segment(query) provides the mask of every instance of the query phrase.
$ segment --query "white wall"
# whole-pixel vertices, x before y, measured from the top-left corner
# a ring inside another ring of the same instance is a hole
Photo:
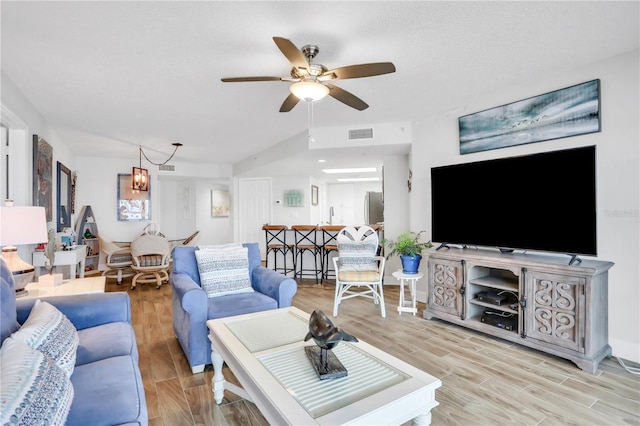
[[[402,156],[400,157],[387,157],[383,158],[385,175],[384,180],[384,213],[385,217],[384,230],[384,238],[394,239],[401,233],[407,231],[413,231],[417,232],[425,228],[416,228],[411,225],[408,206],[410,198],[421,196],[413,189],[409,194],[407,185],[409,166],[409,156]],[[398,256],[394,256],[388,259],[385,269],[385,284],[398,284],[397,280],[390,275],[394,272],[402,267]],[[424,282],[417,282],[418,291],[424,293],[422,300],[426,298],[426,284]],[[420,271],[424,272],[425,262],[421,262]]]
[[[204,244],[224,243],[232,240],[231,216],[227,218],[212,218],[210,209],[211,203],[210,189],[229,189],[229,179],[224,177],[214,177],[186,178],[164,174],[160,176],[150,168],[151,221],[158,223],[163,234],[170,239],[180,239],[188,236],[196,230],[200,231],[198,242]],[[78,176],[76,193],[77,211],[83,205],[91,205],[98,224],[99,232],[106,238],[117,241],[130,241],[141,232],[148,222],[122,222],[117,220],[117,177],[118,173],[131,174],[131,159],[117,159],[86,157],[78,157]],[[214,166],[207,171],[212,176],[225,173]],[[185,190],[189,193],[188,210],[185,205]],[[187,214],[191,219],[185,218]]]
[[[196,243],[206,245],[223,244],[233,241],[232,213],[227,217],[212,217],[211,212],[211,190],[229,190],[228,179],[210,179],[178,178],[163,175],[160,179],[161,203],[161,214],[159,223],[162,233],[170,239],[182,239],[199,230]]]
[[[413,188],[410,198],[410,221],[412,230],[430,229],[430,168],[435,166],[590,145],[597,145],[597,199],[598,259],[615,262],[615,266],[609,271],[609,340],[614,355],[640,363],[640,261],[640,213],[639,102],[639,55],[637,51],[584,68],[527,82],[521,86],[505,88],[505,91],[480,94],[460,108],[465,110],[458,116],[468,114],[598,78],[601,82],[601,97],[602,131],[597,133],[460,156],[459,147],[457,115],[427,117],[414,125],[414,138],[411,165],[413,172]]]
[[[230,210],[229,217],[212,217],[211,212],[211,189],[224,189],[229,190],[229,185],[219,180],[201,180],[197,181],[195,194],[196,202],[195,214],[196,226],[200,233],[197,242],[203,245],[208,245],[223,244],[233,242],[233,228],[234,216],[233,205],[230,206]]]
[[[272,219],[271,224],[291,226],[297,224],[310,224],[311,212],[312,208],[311,203],[311,181],[309,176],[278,176],[272,178],[272,194],[273,198],[272,207]],[[285,205],[284,193],[289,190],[299,190],[303,192],[304,196],[304,205],[300,207],[289,207]]]

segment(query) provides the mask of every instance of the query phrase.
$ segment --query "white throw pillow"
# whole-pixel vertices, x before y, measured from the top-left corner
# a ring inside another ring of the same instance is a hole
[[[243,248],[242,244],[240,243],[226,243],[228,244],[216,245],[204,245],[198,246],[198,250],[205,251],[231,251],[235,249],[239,250]]]
[[[195,251],[199,272],[201,285],[209,298],[238,293],[248,293],[254,291],[251,284],[248,267],[248,249],[239,245],[235,245],[222,248],[209,246],[207,249]]]
[[[27,319],[20,329],[12,334],[11,337],[26,344],[50,357],[70,377],[73,372],[76,360],[76,355],[79,342],[79,336],[77,330],[64,314],[48,302],[42,302],[37,299]]]
[[[65,424],[69,413],[74,395],[74,390],[69,377],[51,358],[23,343],[9,337],[4,342],[0,350],[0,363],[2,367],[0,374],[0,420],[2,424],[33,426],[48,425],[54,426]]]
[[[342,271],[377,271],[378,267],[377,262],[373,260],[377,251],[377,245],[373,243],[364,241],[358,242],[342,242],[338,241],[339,261],[339,269]]]

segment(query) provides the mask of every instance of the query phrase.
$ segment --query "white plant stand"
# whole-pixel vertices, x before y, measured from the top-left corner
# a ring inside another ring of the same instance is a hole
[[[415,316],[417,312],[416,295],[416,284],[418,280],[424,277],[424,273],[409,274],[405,273],[401,270],[397,270],[391,274],[400,281],[400,292],[399,305],[397,309],[400,315],[404,312],[412,313]],[[405,286],[409,287],[408,288],[410,299],[407,300],[405,296]]]

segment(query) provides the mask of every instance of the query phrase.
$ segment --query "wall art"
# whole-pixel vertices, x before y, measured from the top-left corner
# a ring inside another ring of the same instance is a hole
[[[318,205],[319,190],[318,186],[314,185],[311,185],[311,204],[315,206],[316,205]]]
[[[301,190],[291,189],[293,190],[284,190],[284,203],[285,207],[304,207],[304,192]]]
[[[600,79],[594,80],[483,111],[459,117],[460,154],[465,154],[585,134],[601,131],[600,94]]]
[[[229,217],[229,190],[220,190],[212,189],[211,192],[211,213],[212,217]]]
[[[132,189],[131,180],[131,174],[118,174],[117,189],[117,221],[146,221],[151,220],[151,210],[150,197],[151,193],[150,182],[148,191],[140,191]]]
[[[50,144],[46,140],[33,134],[33,205],[45,207],[46,213],[46,218],[47,222],[51,222],[53,218],[52,211],[53,198],[52,195],[52,154],[53,150]]]

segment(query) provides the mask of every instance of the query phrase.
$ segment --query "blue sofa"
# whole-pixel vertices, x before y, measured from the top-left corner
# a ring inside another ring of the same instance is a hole
[[[76,363],[70,378],[74,394],[66,425],[98,426],[103,425],[148,425],[148,416],[144,388],[138,364],[138,354],[135,335],[131,323],[130,299],[126,292],[107,293],[41,298],[63,313],[78,331],[79,345],[76,354]],[[16,299],[13,278],[4,261],[0,259],[1,338],[3,343],[13,333],[17,331],[26,320],[35,302],[34,299]]]
[[[194,374],[203,371],[206,364],[211,364],[211,349],[206,322],[208,320],[291,306],[292,299],[298,289],[296,281],[261,265],[261,257],[258,243],[247,243],[242,245],[248,248],[249,266],[249,274],[254,292],[234,294],[210,298],[201,287],[200,277],[195,252],[198,247],[178,246],[172,250],[173,268],[170,278],[172,294],[173,328]]]

